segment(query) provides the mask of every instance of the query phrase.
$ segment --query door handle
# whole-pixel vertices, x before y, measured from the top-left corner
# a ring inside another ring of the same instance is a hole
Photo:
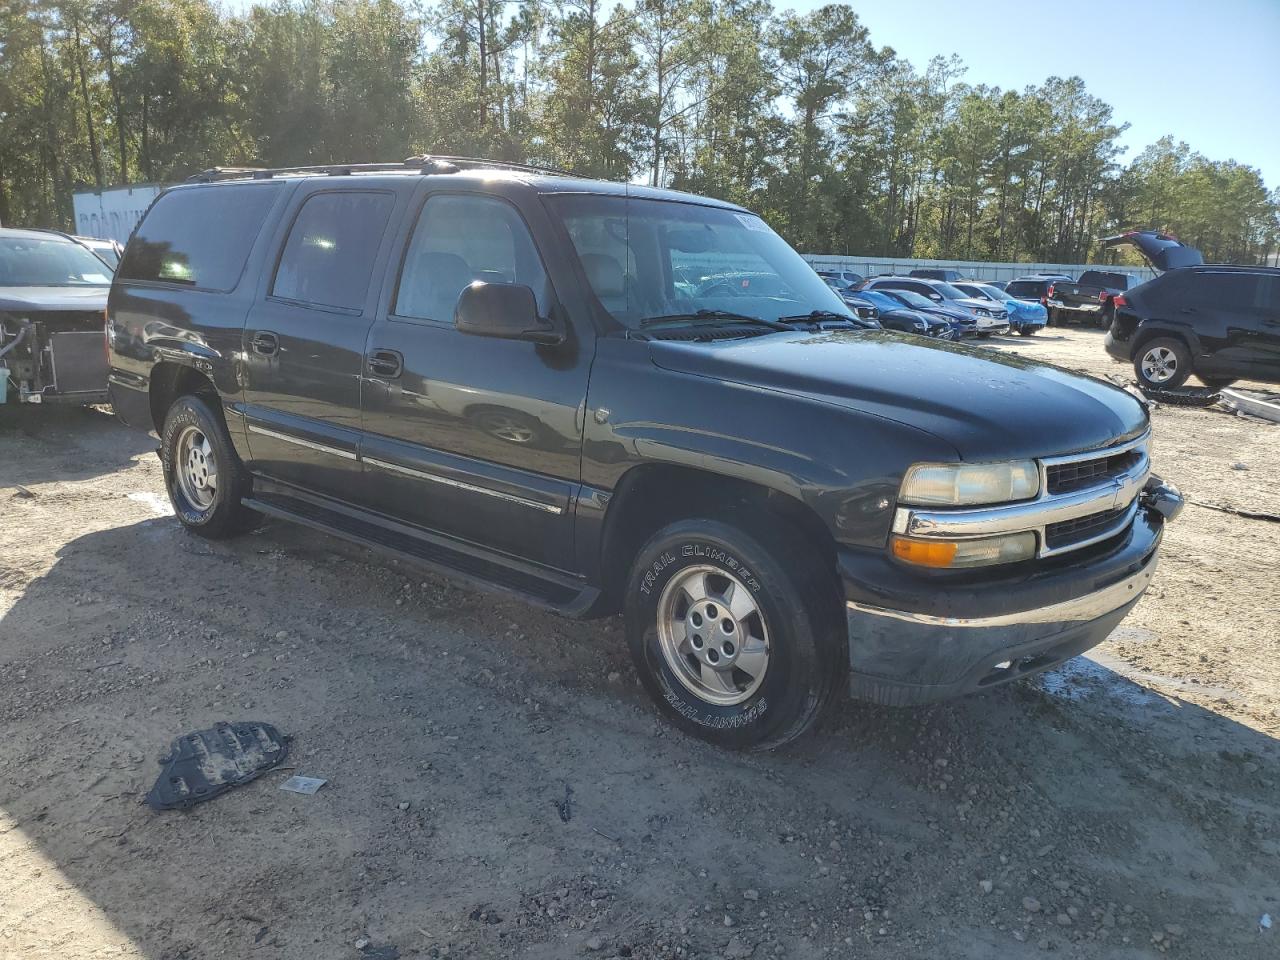
[[[267,331],[259,331],[254,334],[250,342],[251,349],[256,353],[263,356],[273,356],[279,351],[279,340],[277,334]]]
[[[403,369],[403,357],[400,352],[388,349],[379,348],[372,351],[367,358],[367,363],[370,371],[379,376],[391,379],[399,377]]]

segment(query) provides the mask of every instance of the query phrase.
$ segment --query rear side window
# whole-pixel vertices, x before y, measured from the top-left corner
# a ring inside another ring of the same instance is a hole
[[[1008,284],[1006,288],[1006,292],[1015,297],[1038,297],[1042,294],[1043,286],[1040,282],[1034,281],[1015,281]]]
[[[1254,309],[1259,294],[1258,287],[1259,276],[1255,274],[1239,273],[1203,273],[1194,278],[1188,285],[1187,298],[1190,302],[1203,306],[1234,310]]]
[[[358,311],[365,306],[373,266],[395,199],[388,193],[344,191],[314,194],[305,201],[292,226],[281,257],[272,290],[272,296],[331,308]]]
[[[277,183],[223,185],[177,190],[162,195],[149,210],[130,242],[117,272],[120,279],[168,283],[221,292],[233,290],[241,276],[251,248],[276,197]]]

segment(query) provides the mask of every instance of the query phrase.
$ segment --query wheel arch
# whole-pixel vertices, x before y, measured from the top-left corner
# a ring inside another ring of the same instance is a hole
[[[611,494],[605,514],[600,544],[599,567],[605,613],[618,611],[626,577],[641,546],[660,528],[678,520],[700,517],[741,522],[742,515],[768,517],[818,549],[824,566],[835,571],[836,543],[826,525],[811,507],[788,492],[738,477],[678,464],[651,463],[634,466],[621,477]]]
[[[1136,359],[1139,350],[1154,339],[1165,338],[1180,340],[1185,344],[1194,361],[1201,353],[1199,340],[1194,332],[1185,327],[1170,324],[1145,322],[1140,323],[1132,338],[1131,359]]]
[[[203,395],[216,399],[218,395],[215,385],[209,376],[189,365],[170,361],[162,361],[153,367],[150,374],[148,392],[152,421],[157,433],[162,432],[166,415],[173,402],[182,396],[189,394]]]

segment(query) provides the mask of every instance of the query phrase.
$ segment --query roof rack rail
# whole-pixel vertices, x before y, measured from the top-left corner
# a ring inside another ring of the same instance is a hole
[[[241,179],[271,179],[278,175],[340,176],[356,173],[407,173],[416,172],[424,175],[454,173],[464,169],[496,169],[556,176],[570,176],[566,171],[526,164],[478,158],[431,155],[421,155],[408,158],[398,163],[364,163],[309,165],[272,168],[244,167],[214,167],[188,177],[187,183],[208,183],[217,181]]]

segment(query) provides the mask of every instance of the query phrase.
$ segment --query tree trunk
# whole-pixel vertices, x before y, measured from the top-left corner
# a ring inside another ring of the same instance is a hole
[[[121,94],[116,79],[114,67],[114,37],[109,35],[107,47],[105,52],[109,87],[115,104],[120,163],[119,176],[120,183],[127,184],[129,179],[125,116]]]
[[[97,190],[101,191],[104,187],[104,175],[91,104],[84,61],[84,54],[79,22],[75,19],[73,26],[76,48],[76,61],[89,143]]]

